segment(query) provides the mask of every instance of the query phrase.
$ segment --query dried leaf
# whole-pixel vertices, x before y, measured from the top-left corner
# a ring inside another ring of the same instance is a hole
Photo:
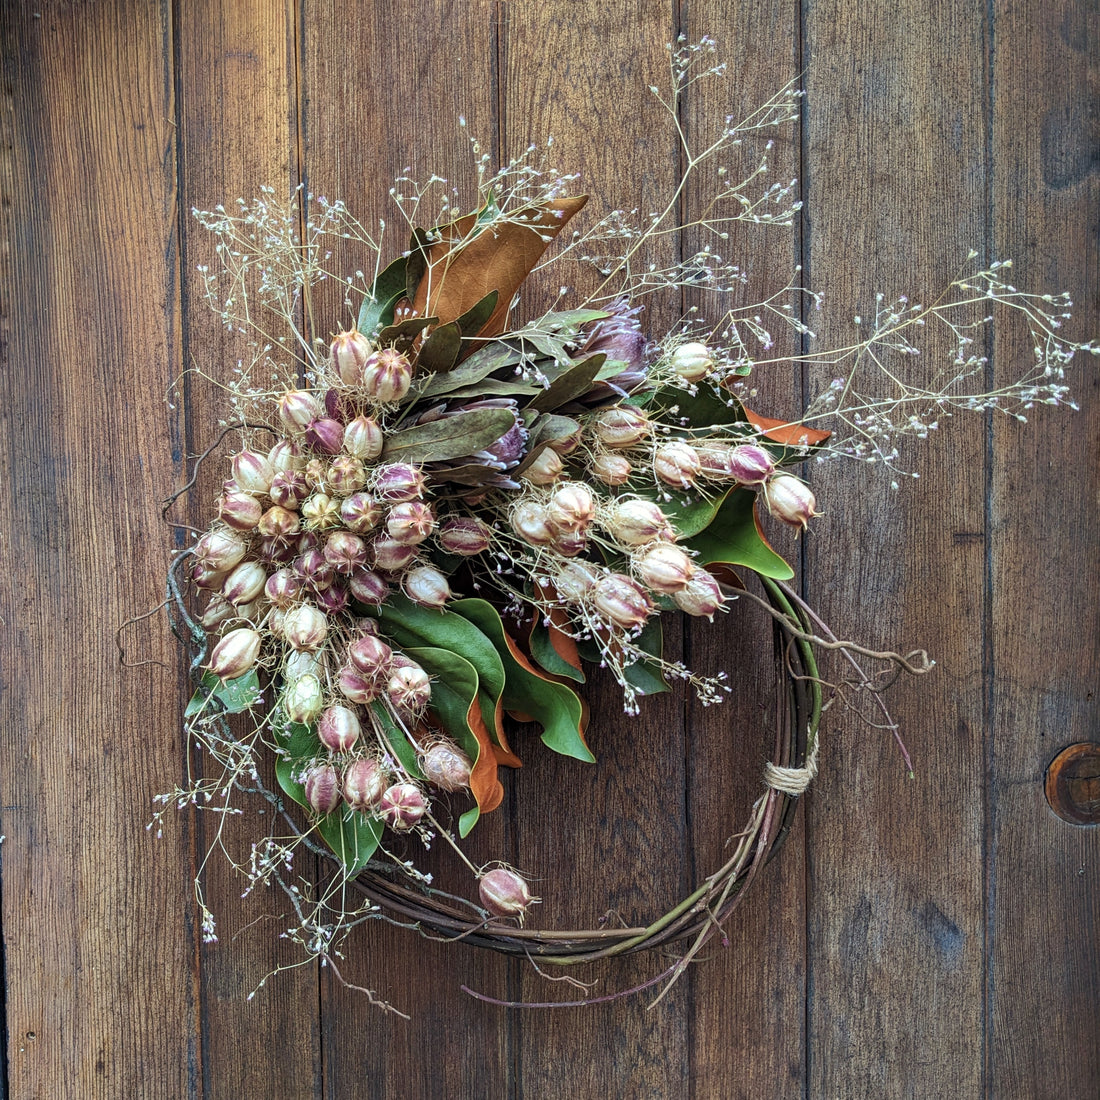
[[[756,430],[762,432],[766,439],[791,447],[812,447],[820,444],[830,437],[831,432],[812,428],[785,420],[762,417],[742,405],[745,416]]]
[[[444,324],[458,319],[494,290],[499,294],[497,305],[480,331],[482,338],[505,332],[513,296],[553,239],[567,223],[586,203],[587,195],[530,206],[480,229],[478,213],[467,215],[436,231],[437,240],[427,245],[422,236],[416,243],[418,250],[427,257],[426,268],[410,296],[417,313],[437,315]],[[409,255],[409,270],[413,269],[413,254]]]
[[[515,421],[513,413],[507,409],[483,409],[465,412],[396,432],[389,435],[381,457],[386,462],[421,463],[454,459],[473,454],[493,444],[511,429]]]

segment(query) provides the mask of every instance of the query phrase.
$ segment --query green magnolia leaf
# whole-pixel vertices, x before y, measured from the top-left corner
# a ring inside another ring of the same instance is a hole
[[[437,322],[437,318],[431,317],[413,317],[382,329],[377,338],[380,343],[386,345],[391,345],[402,351],[408,350],[424,328]]]
[[[726,497],[713,521],[700,533],[682,543],[688,549],[697,552],[696,563],[702,565],[716,563],[747,566],[763,576],[779,580],[788,580],[794,576],[793,570],[765,541],[757,525],[754,511],[755,495],[747,489],[734,488]]]
[[[433,376],[421,392],[421,396],[426,398],[442,396],[462,387],[472,386],[502,367],[518,364],[521,360],[521,355],[515,348],[507,344],[496,342],[481,347],[452,370],[441,375]]]
[[[585,394],[591,387],[606,359],[605,355],[600,353],[580,362],[574,363],[562,371],[560,375],[552,380],[550,386],[528,404],[527,408],[532,408],[540,412],[549,412]]]
[[[478,691],[478,675],[473,665],[463,657],[449,649],[430,647],[402,646],[403,651],[426,671],[432,679],[430,705],[448,734],[455,739],[473,762],[478,760],[482,748],[468,722],[469,709],[476,699]]]
[[[444,373],[451,370],[457,360],[461,346],[461,332],[458,321],[434,329],[421,346],[417,359],[417,364],[420,369],[435,373]]]
[[[400,257],[387,266],[376,278],[369,293],[361,305],[357,325],[358,331],[369,337],[373,337],[377,330],[392,322],[393,308],[399,298],[404,295],[406,284],[406,257]]]
[[[549,629],[540,619],[533,627],[529,638],[532,658],[539,666],[552,675],[565,677],[583,684],[586,679],[583,670],[576,668],[562,657],[553,646]]]
[[[499,296],[499,291],[493,289],[472,307],[456,319],[454,323],[458,328],[463,338],[473,338],[482,329],[495,309]]]
[[[480,409],[460,413],[439,420],[398,431],[389,435],[381,457],[386,462],[404,462],[416,464],[453,459],[473,454],[490,446],[514,426],[514,415],[509,409]]]
[[[720,395],[710,386],[704,383],[698,387],[698,391],[694,396],[685,390],[671,387],[665,387],[652,393],[644,402],[646,407],[664,409],[677,408],[676,418],[686,418],[695,431],[713,426],[745,425],[747,431],[752,431],[740,402],[731,394]]]
[[[416,779],[424,779],[415,750],[404,733],[394,722],[392,718],[380,701],[370,703],[375,729],[379,732],[380,736],[409,776]]]
[[[211,713],[222,713],[236,714],[249,710],[261,700],[261,691],[257,673],[254,668],[240,677],[223,681],[210,671],[204,673],[195,692],[184,711],[184,718],[191,718],[205,709]],[[211,698],[218,704],[211,710]]]
[[[584,742],[580,732],[583,719],[583,707],[576,693],[565,685],[541,678],[517,660],[505,636],[503,624],[497,611],[485,601],[477,599],[453,601],[450,608],[476,625],[482,634],[493,642],[502,661],[505,673],[504,689],[501,697],[505,708],[525,713],[544,727],[542,741],[554,751],[587,762],[594,762],[595,758]]]
[[[480,809],[476,804],[460,816],[459,821],[459,834],[461,838],[465,838],[470,832],[479,819],[480,813]]]

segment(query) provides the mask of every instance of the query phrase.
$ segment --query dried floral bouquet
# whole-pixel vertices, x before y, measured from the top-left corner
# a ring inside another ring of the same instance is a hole
[[[800,355],[801,362],[832,365],[835,378],[796,425],[752,412],[750,372],[773,363],[776,325],[811,340],[796,271],[782,290],[707,325],[693,313],[658,338],[643,329],[644,299],[689,290],[723,301],[747,276],[719,253],[733,224],[793,225],[795,182],[768,183],[769,135],[797,118],[798,91],[790,88],[698,150],[677,127],[680,96],[693,81],[724,77],[712,40],[670,46],[670,91],[657,94],[682,144],[686,171],[663,210],[648,216],[617,209],[581,231],[575,180],[536,163],[534,148],[495,173],[474,144],[481,190],[476,210],[460,214],[442,180],[398,180],[392,194],[412,233],[406,248],[371,233],[341,203],[299,194],[283,203],[268,189],[255,201],[194,213],[215,239],[215,269],[200,268],[209,302],[251,349],[227,387],[229,411],[220,424],[240,441],[212,523],[174,563],[168,580],[176,630],[192,648],[198,687],[185,713],[186,729],[207,762],[190,786],[163,796],[156,822],[171,803],[234,812],[241,792],[260,792],[276,809],[274,829],[252,846],[247,883],[281,885],[295,913],[287,935],[332,966],[351,927],[378,916],[511,952],[566,963],[694,937],[667,977],[675,977],[730,910],[779,837],[786,812],[815,772],[817,728],[826,692],[814,651],[840,647],[870,688],[859,654],[919,672],[927,660],[843,646],[785,583],[794,574],[763,536],[759,510],[802,530],[817,512],[813,492],[789,467],[839,456],[880,463],[898,484],[903,436],[925,436],[957,408],[1022,416],[1031,404],[1068,402],[1063,369],[1082,346],[1059,338],[1067,300],[1018,292],[998,263],[959,278],[928,305],[883,299],[849,347]],[[729,861],[672,911],[643,928],[548,934],[519,927],[534,899],[524,878],[507,865],[472,866],[459,843],[504,797],[497,769],[520,764],[508,741],[508,714],[539,725],[549,749],[587,762],[585,668],[599,664],[621,685],[626,711],[638,714],[642,697],[685,682],[706,706],[729,690],[725,674],[706,678],[663,656],[661,622],[668,613],[710,618],[739,596],[768,607],[781,631],[780,739],[760,797]],[[1035,360],[1018,384],[986,393],[974,335],[1001,308],[1021,314],[1034,336]],[[477,882],[477,903],[440,892],[390,841],[403,835],[453,844]],[[598,271],[599,288],[577,303],[564,285],[554,308],[517,323],[518,290],[531,272],[572,263]],[[711,191],[693,230],[713,243],[671,266],[657,261],[689,179]],[[910,381],[908,368],[930,329],[950,332],[957,353],[932,375]],[[343,283],[349,319],[314,316],[312,288],[328,277]],[[299,847],[329,851],[337,869],[319,889],[293,870]],[[350,276],[326,268],[336,239],[361,249],[362,267]],[[206,938],[217,933],[196,881]],[[260,778],[272,758],[279,791]],[[189,589],[204,595],[192,614]]]

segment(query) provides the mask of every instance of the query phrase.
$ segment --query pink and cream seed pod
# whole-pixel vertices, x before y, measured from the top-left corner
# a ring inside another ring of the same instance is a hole
[[[393,575],[399,574],[407,568],[417,556],[418,546],[400,543],[385,534],[375,538],[371,545],[374,569],[384,574]]]
[[[383,431],[375,419],[364,416],[359,416],[348,423],[344,429],[343,449],[351,456],[365,462],[374,460],[381,454],[384,443]]]
[[[238,612],[221,594],[216,592],[211,594],[210,598],[202,615],[200,621],[205,630],[211,632],[237,616]]]
[[[338,455],[343,447],[344,425],[334,419],[326,417],[320,417],[311,421],[305,430],[305,440],[313,449],[327,455]]]
[[[288,540],[299,533],[301,522],[299,516],[289,509],[276,504],[265,512],[256,526],[257,533],[264,538],[270,538]]]
[[[318,549],[312,549],[306,551],[295,558],[292,564],[292,568],[296,575],[300,577],[305,585],[315,591],[320,591],[330,586],[335,578],[335,568],[322,551]]]
[[[323,705],[323,694],[320,682],[316,675],[309,673],[294,679],[283,691],[281,701],[288,717],[292,722],[305,725],[312,724],[321,713]]]
[[[284,426],[293,433],[303,433],[311,422],[322,415],[322,408],[316,398],[307,391],[288,391],[278,399],[278,415]]]
[[[776,468],[774,460],[766,449],[754,444],[743,444],[732,448],[729,455],[730,473],[734,480],[741,484],[750,486],[764,484],[773,474]]]
[[[595,503],[591,490],[582,483],[575,482],[562,485],[550,497],[546,511],[547,524],[558,533],[570,533],[583,532],[591,523],[595,514]]]
[[[441,571],[430,565],[424,565],[410,570],[403,578],[402,586],[409,599],[421,606],[432,608],[441,608],[455,596],[449,586],[447,578]]]
[[[642,499],[627,498],[616,501],[608,510],[603,526],[612,537],[622,545],[636,547],[655,540],[674,541],[675,532],[661,508],[653,502]]]
[[[628,630],[638,628],[644,624],[653,610],[653,605],[648,595],[636,581],[624,574],[610,573],[600,578],[593,587],[590,596],[592,606],[613,624]]]
[[[255,497],[240,491],[225,492],[219,499],[218,504],[219,517],[230,527],[239,531],[250,531],[255,528],[264,512],[262,504]]]
[[[292,439],[281,439],[271,449],[268,455],[268,459],[275,474],[299,470],[304,466],[306,459],[299,443]]]
[[[355,386],[361,381],[363,368],[373,351],[370,341],[357,330],[350,330],[339,333],[330,344],[330,363],[333,370],[346,385]]]
[[[384,791],[377,805],[377,812],[387,826],[396,831],[408,830],[418,824],[428,810],[428,802],[422,791],[413,783],[401,782],[391,786]]]
[[[397,542],[409,545],[416,545],[426,540],[436,527],[436,520],[430,505],[421,501],[409,501],[394,504],[386,516],[386,528],[389,536]]]
[[[376,679],[388,678],[392,670],[393,652],[389,645],[376,635],[363,634],[352,642],[348,651],[349,660],[358,669],[366,675]]]
[[[771,514],[785,523],[803,530],[808,526],[809,521],[817,515],[815,497],[807,485],[795,476],[782,472],[771,477],[764,485],[763,494],[766,506]]]
[[[405,463],[391,463],[376,468],[373,481],[373,491],[376,498],[389,504],[421,499],[425,489],[425,477],[418,467]]]
[[[639,552],[633,559],[633,568],[639,579],[652,591],[666,595],[671,595],[683,589],[697,572],[696,567],[687,553],[673,543],[658,543]]]
[[[474,517],[454,517],[444,521],[439,528],[436,540],[446,552],[467,557],[482,553],[490,547],[492,530],[485,522]]]
[[[263,566],[257,562],[246,561],[234,568],[227,577],[222,587],[222,595],[231,603],[238,606],[249,603],[262,593],[267,580],[267,574]]]
[[[694,447],[680,440],[672,440],[657,447],[654,453],[653,468],[655,476],[666,484],[686,489],[692,487],[702,470],[700,458]]]
[[[275,472],[268,458],[251,451],[243,451],[232,458],[233,479],[241,491],[253,495],[262,496],[268,493]]]
[[[673,351],[669,362],[674,373],[686,382],[693,383],[701,380],[713,371],[715,365],[712,354],[705,344],[697,342],[691,342],[680,345]]]
[[[625,456],[614,454],[599,454],[592,462],[591,466],[593,475],[602,483],[612,487],[620,486],[628,482],[633,472],[632,464]]]
[[[370,757],[365,757],[350,761],[344,770],[342,792],[345,800],[353,809],[364,812],[376,809],[384,793],[392,784],[392,778],[377,760]]]
[[[347,528],[357,534],[366,534],[378,527],[384,508],[367,492],[356,492],[344,499],[340,505],[340,516]]]
[[[557,571],[552,578],[553,587],[560,598],[568,602],[579,603],[588,596],[596,583],[604,574],[602,568],[594,563],[581,560],[561,562]]]
[[[283,634],[286,640],[293,648],[301,650],[318,650],[324,643],[328,633],[327,616],[312,604],[304,603],[286,612],[283,622]]]
[[[305,796],[312,810],[321,817],[335,811],[341,800],[339,777],[334,767],[327,763],[318,763],[309,768],[303,777],[303,783]]]
[[[349,663],[342,666],[337,673],[337,688],[343,696],[353,702],[365,705],[370,703],[380,696],[380,688],[372,677],[362,672],[353,665]]]
[[[331,529],[339,526],[341,521],[340,503],[326,493],[316,492],[301,504],[301,515],[304,526],[310,531],[322,531]]]
[[[268,578],[265,587],[265,593],[267,597],[274,606],[286,610],[300,599],[303,589],[303,581],[293,570],[284,567],[271,574]]]
[[[414,714],[422,712],[429,702],[431,695],[431,685],[430,678],[424,669],[411,662],[400,667],[395,667],[386,685],[386,692],[392,703],[398,710]],[[394,664],[397,665],[396,654]]]
[[[349,595],[344,584],[341,580],[333,583],[328,587],[314,594],[317,605],[326,615],[338,615],[346,609],[349,599]]]
[[[273,503],[292,511],[297,510],[303,500],[309,496],[310,488],[306,479],[301,470],[278,471],[273,477],[269,493]]]
[[[387,581],[377,573],[368,569],[359,569],[352,573],[347,580],[347,589],[351,598],[362,604],[374,605],[383,603],[389,596],[391,589]]]
[[[215,528],[201,536],[194,546],[196,562],[207,569],[217,572],[226,572],[234,568],[244,559],[247,548],[246,541],[233,531],[220,528]]]
[[[258,660],[261,647],[261,636],[256,630],[249,628],[238,628],[226,634],[217,644],[212,651],[208,667],[213,674],[223,680],[235,679],[251,670]]]
[[[361,734],[361,725],[355,710],[341,705],[333,705],[326,708],[321,712],[317,727],[318,738],[333,753],[346,753],[355,745]]]
[[[513,506],[510,515],[510,523],[514,532],[528,544],[537,547],[549,545],[553,540],[555,533],[549,525],[546,507],[536,502],[528,500],[521,500]]]
[[[596,437],[604,446],[615,449],[630,447],[648,437],[653,429],[653,425],[644,412],[629,405],[619,405],[605,410],[596,416],[592,424],[592,429]]]
[[[406,356],[392,348],[384,348],[372,354],[365,363],[360,376],[360,386],[363,393],[372,400],[382,403],[390,403],[401,400],[408,392],[412,377],[412,365]]]
[[[469,788],[472,765],[470,757],[451,741],[440,739],[430,743],[419,753],[419,761],[422,773],[427,781],[434,786],[449,793]]]
[[[543,486],[553,484],[563,474],[564,466],[560,454],[549,446],[545,446],[523,472],[522,477],[533,484]]]
[[[192,584],[201,590],[214,591],[220,591],[229,574],[228,570],[215,569],[204,565],[200,562],[196,561],[191,563],[188,574]]]
[[[508,868],[500,867],[491,870],[481,876],[479,882],[479,897],[484,908],[497,917],[508,918],[515,917],[521,925],[530,906],[539,902],[539,898],[532,896],[524,879],[516,872]]]
[[[721,610],[726,600],[715,577],[704,569],[698,567],[689,582],[681,589],[672,593],[672,597],[678,608],[687,614],[697,617],[705,617],[712,622],[714,613]]]
[[[367,473],[362,461],[352,456],[345,454],[341,454],[334,459],[330,466],[328,483],[331,490],[338,496],[345,497],[364,488],[367,482]]]
[[[323,547],[323,556],[337,573],[348,575],[365,565],[368,557],[366,544],[362,538],[346,530],[337,530],[330,533]]]

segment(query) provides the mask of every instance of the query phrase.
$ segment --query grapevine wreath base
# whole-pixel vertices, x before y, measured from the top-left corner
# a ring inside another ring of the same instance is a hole
[[[772,758],[764,768],[765,792],[754,803],[745,826],[733,835],[737,842],[730,857],[676,905],[644,926],[565,930],[547,930],[503,924],[472,902],[407,878],[392,865],[374,860],[350,882],[384,919],[432,935],[509,955],[565,966],[655,949],[679,941],[692,941],[673,967],[644,984],[675,978],[709,939],[720,932],[724,923],[760,870],[776,855],[792,825],[798,795],[805,791],[817,772],[819,726],[823,708],[823,691],[811,642],[814,627],[807,607],[786,583],[759,578],[775,618],[774,647],[778,685],[774,718],[775,738]],[[200,683],[208,657],[207,633],[188,611],[179,577],[188,559],[180,557],[168,578],[168,601],[174,634],[189,648],[192,677]],[[238,789],[267,799],[309,849],[342,870],[331,850],[304,837],[281,797],[255,775]],[[227,739],[232,737],[227,714],[217,718]]]

